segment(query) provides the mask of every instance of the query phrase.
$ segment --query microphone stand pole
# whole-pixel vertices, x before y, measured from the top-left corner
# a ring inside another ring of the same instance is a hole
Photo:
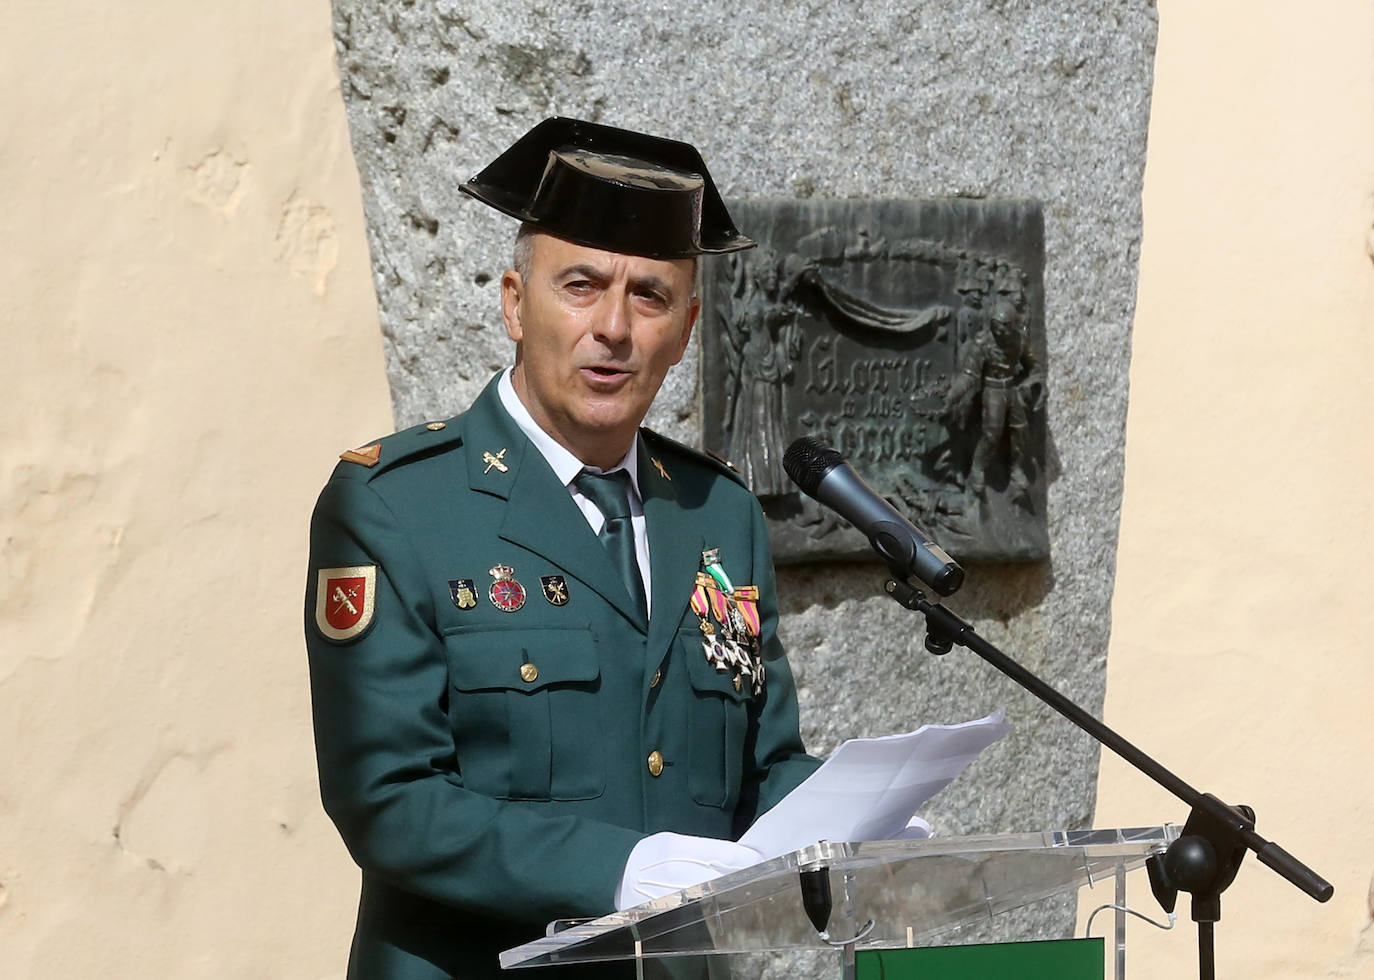
[[[884,582],[884,591],[902,606],[925,615],[927,630],[925,646],[933,654],[944,655],[955,645],[966,647],[1040,699],[1192,808],[1181,836],[1168,847],[1161,860],[1153,856],[1147,863],[1152,892],[1168,912],[1172,912],[1179,890],[1190,893],[1192,919],[1198,923],[1199,980],[1215,980],[1213,929],[1221,914],[1220,894],[1232,883],[1247,850],[1253,850],[1260,861],[1318,902],[1327,902],[1333,894],[1333,886],[1279,846],[1254,832],[1255,814],[1249,806],[1229,806],[1213,795],[1199,792],[1041,679],[1029,672],[976,633],[971,625],[938,602],[931,602],[907,581],[905,572],[893,568],[893,577]]]

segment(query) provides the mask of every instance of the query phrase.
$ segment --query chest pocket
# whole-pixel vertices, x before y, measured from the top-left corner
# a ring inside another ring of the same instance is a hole
[[[449,713],[460,771],[465,787],[495,798],[526,800],[575,800],[596,798],[604,792],[606,767],[599,715],[600,663],[589,629],[477,629],[444,636],[452,686]]]
[[[687,666],[692,692],[688,718],[689,732],[689,763],[688,786],[690,795],[697,803],[732,810],[738,801],[745,765],[745,748],[751,691],[747,681],[736,691],[733,682],[733,671],[717,672],[704,657],[699,630],[680,631],[677,647]]]

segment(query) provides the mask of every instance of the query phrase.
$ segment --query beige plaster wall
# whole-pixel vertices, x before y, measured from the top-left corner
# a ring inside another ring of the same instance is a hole
[[[317,802],[300,615],[309,509],[339,450],[390,429],[390,415],[355,172],[334,67],[327,0],[223,3],[8,0],[0,6],[0,321],[2,325],[0,465],[0,975],[7,978],[128,977],[328,977],[342,975],[357,878]]]
[[[1252,978],[1374,977],[1374,942],[1369,903],[1374,864],[1374,531],[1370,488],[1374,478],[1374,270],[1369,249],[1374,202],[1374,2],[1354,0],[1297,5],[1278,0],[1162,0],[1144,201],[1144,236],[1131,376],[1125,487],[1108,671],[1106,720],[1197,787],[1257,808],[1259,831],[1311,864],[1337,888],[1332,903],[1319,906],[1250,858],[1224,901],[1217,948],[1219,976]],[[1096,825],[1119,826],[1186,817],[1179,804],[1112,758],[1102,768]],[[1131,975],[1145,977],[1195,977],[1195,933],[1184,898],[1177,932],[1130,926]],[[1081,909],[1111,900],[1108,892],[1083,892]],[[1146,911],[1153,904],[1142,877],[1132,896]]]

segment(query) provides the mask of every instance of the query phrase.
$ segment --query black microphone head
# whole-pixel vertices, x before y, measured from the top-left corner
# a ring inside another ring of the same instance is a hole
[[[826,474],[845,461],[841,454],[811,437],[800,437],[791,443],[784,454],[783,467],[788,476],[806,495],[813,495]]]

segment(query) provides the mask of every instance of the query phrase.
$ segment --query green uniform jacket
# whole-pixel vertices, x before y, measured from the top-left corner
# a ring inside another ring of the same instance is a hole
[[[468,411],[439,429],[419,425],[382,440],[376,466],[341,461],[320,497],[312,521],[306,623],[318,764],[324,805],[364,875],[349,977],[421,978],[498,976],[497,951],[537,938],[552,918],[607,914],[629,852],[645,835],[663,830],[733,839],[816,768],[800,742],[794,682],[778,641],[774,575],[764,521],[756,499],[732,474],[706,457],[645,430],[638,476],[651,550],[652,618],[643,623],[606,552],[549,466],[501,406],[494,380]],[[704,549],[713,546],[734,585],[757,584],[767,686],[757,697],[706,662],[690,598]],[[347,639],[329,639],[316,593],[325,568],[374,575],[370,589],[352,589],[352,604],[368,627]],[[527,596],[519,610],[504,612],[488,597],[497,565],[509,566]],[[546,598],[541,579],[561,575],[567,602],[558,606]],[[612,975],[603,963],[591,975]]]

